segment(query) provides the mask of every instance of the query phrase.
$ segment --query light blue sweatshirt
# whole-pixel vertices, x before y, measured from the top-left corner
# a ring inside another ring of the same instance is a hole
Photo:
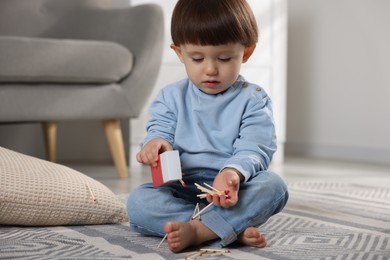
[[[144,143],[156,138],[163,138],[171,144],[174,150],[179,150],[183,173],[199,170],[212,170],[217,172],[226,167],[234,168],[243,174],[246,182],[253,173],[267,169],[273,154],[276,150],[276,142],[275,129],[272,112],[272,103],[268,95],[259,86],[246,82],[244,78],[240,76],[232,86],[224,92],[216,95],[207,94],[201,91],[187,78],[169,85],[162,89],[150,108],[151,119],[147,124],[147,136]]]

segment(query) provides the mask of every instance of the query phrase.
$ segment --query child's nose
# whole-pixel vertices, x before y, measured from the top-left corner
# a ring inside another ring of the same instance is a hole
[[[216,63],[214,62],[210,61],[206,63],[206,67],[205,70],[207,75],[214,75],[218,74],[218,68]]]

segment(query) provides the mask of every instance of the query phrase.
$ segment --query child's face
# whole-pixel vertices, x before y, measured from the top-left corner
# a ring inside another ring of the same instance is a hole
[[[188,76],[193,83],[203,92],[209,94],[217,94],[222,92],[229,88],[237,79],[240,71],[241,64],[249,58],[250,54],[246,56],[247,50],[243,45],[236,43],[238,44],[232,44],[213,46],[209,45],[205,46],[189,44],[185,44],[178,46],[173,45],[171,46],[175,51],[182,63],[184,63]]]

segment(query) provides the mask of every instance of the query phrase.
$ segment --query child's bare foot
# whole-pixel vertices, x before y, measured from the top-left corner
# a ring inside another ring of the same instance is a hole
[[[254,227],[248,227],[245,231],[238,236],[238,241],[243,244],[249,246],[261,248],[265,247],[267,244],[265,237],[261,235],[258,229]]]
[[[169,248],[172,252],[177,253],[191,246],[196,246],[201,244],[206,241],[213,239],[217,237],[212,231],[205,226],[199,221],[191,221],[189,222],[169,222],[165,224],[164,229],[167,234],[168,234],[167,239]]]
[[[168,234],[167,239],[169,247],[172,252],[177,253],[190,246],[196,244],[196,232],[195,228],[191,226],[189,222],[170,222],[166,224],[165,223],[164,229],[167,234]]]

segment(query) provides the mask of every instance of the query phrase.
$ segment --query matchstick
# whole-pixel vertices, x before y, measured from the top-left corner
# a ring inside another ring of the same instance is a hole
[[[205,193],[208,193],[212,195],[215,193],[213,191],[203,187],[196,183],[194,183],[196,187],[200,190]]]
[[[217,195],[221,195],[224,193],[222,192],[217,189],[206,183],[204,183],[204,185],[210,188],[216,192],[219,194]]]
[[[194,217],[199,211],[199,203],[197,203],[193,213],[193,217],[190,219],[194,220],[195,218]],[[198,220],[201,221],[201,217],[199,215]]]
[[[197,197],[201,198],[204,199],[202,198],[207,198],[207,194],[198,194]]]
[[[214,204],[212,201],[211,203],[210,203],[204,208],[196,214],[194,214],[196,215],[191,218],[194,219],[201,215],[201,214]]]
[[[230,250],[228,249],[215,249],[211,248],[213,249],[200,249],[200,251],[211,253],[230,253]]]
[[[187,187],[186,183],[181,179],[179,179],[179,180],[183,187]]]
[[[208,189],[204,187],[203,187],[196,183],[194,183],[197,188],[203,192],[202,194],[199,194],[196,196],[202,199],[203,199],[207,198],[207,194],[213,195],[217,194],[219,196],[225,195],[226,198],[230,199],[230,198],[229,194],[228,196],[229,190],[221,191],[211,186],[206,183],[203,184],[212,189]]]
[[[157,247],[158,249],[160,247],[163,242],[164,242],[168,235],[168,233],[167,233],[160,242]]]
[[[199,213],[199,203],[197,203],[194,210],[193,215],[194,216],[198,211]]]
[[[189,260],[196,259],[197,256],[200,256],[200,252],[198,251],[196,252],[191,253],[185,257],[185,260]]]
[[[96,203],[96,197],[95,197],[89,184],[87,183],[86,185],[89,191],[94,202]]]
[[[230,253],[230,250],[222,249],[221,250],[217,249],[200,249],[199,251],[190,253],[190,254],[185,257],[186,260],[190,260],[197,259],[197,257],[205,257],[222,256],[226,256],[227,253]]]

